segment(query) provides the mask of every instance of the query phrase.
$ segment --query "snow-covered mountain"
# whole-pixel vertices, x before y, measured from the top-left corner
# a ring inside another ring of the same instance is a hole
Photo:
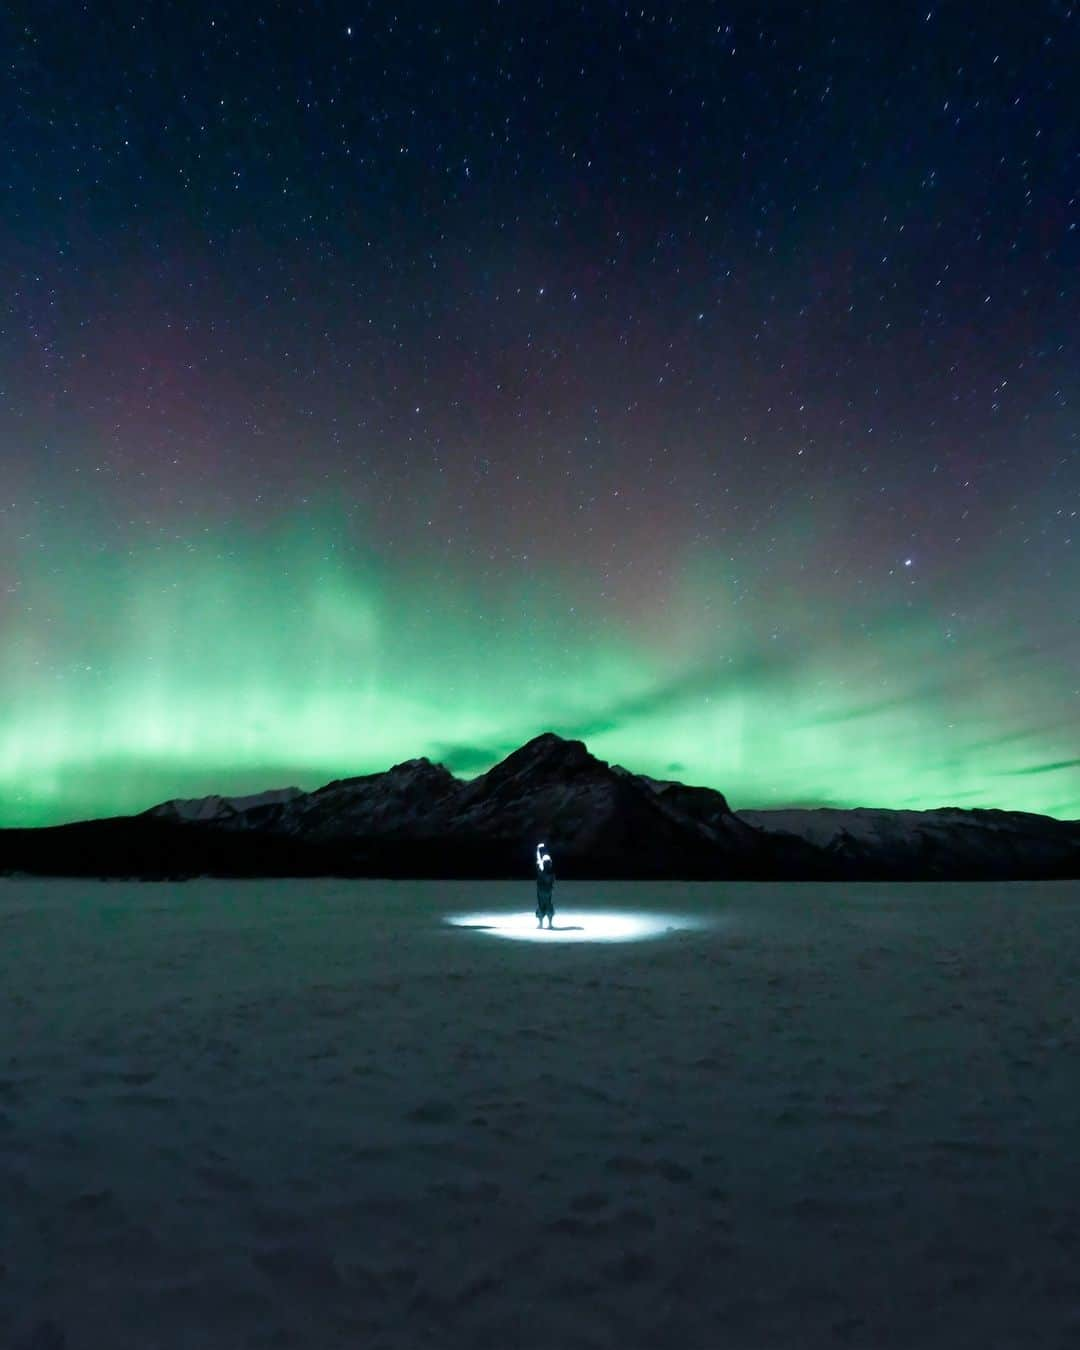
[[[408,759],[383,772],[336,780],[310,793],[293,786],[245,796],[170,800],[137,815],[36,830],[0,830],[0,870],[105,875],[294,875],[503,877],[529,875],[536,843],[546,842],[563,877],[730,879],[944,879],[1080,877],[1080,822],[1064,822],[1028,813],[947,808],[932,811],[838,810],[732,811],[722,792],[638,774],[594,757],[582,742],[544,732],[467,783],[427,758]]]
[[[525,744],[487,772],[466,783],[426,758],[407,760],[382,773],[337,780],[309,794],[292,788],[262,795],[261,799],[210,797],[194,801],[164,803],[143,813],[149,817],[212,825],[222,830],[266,833],[320,845],[380,843],[410,840],[453,851],[530,857],[535,843],[543,840],[558,851],[558,866],[592,869],[622,865],[637,873],[662,874],[675,857],[692,870],[708,869],[718,850],[755,867],[762,852],[761,835],[733,814],[720,793],[644,778],[592,756],[582,742],[544,733]]]
[[[485,773],[466,783],[426,758],[408,760],[384,772],[332,782],[310,794],[288,789],[254,798],[206,798],[203,802],[167,803],[150,811],[233,830],[254,831],[322,845],[353,843],[378,851],[394,840],[442,850],[443,861],[525,859],[541,838],[555,851],[557,869],[581,875],[707,875],[835,878],[1065,875],[1080,868],[1080,826],[1029,813],[956,808],[910,811],[865,808],[732,811],[722,792],[638,774],[594,757],[582,742],[546,733],[535,737]]]
[[[762,849],[761,836],[731,813],[721,794],[702,789],[711,800],[696,810],[687,810],[674,793],[658,792],[646,779],[594,757],[581,742],[546,733],[530,741],[489,770],[442,800],[426,827],[453,838],[511,846],[544,840],[553,852],[557,868],[569,866],[579,873],[592,873],[600,865],[608,876],[622,867],[631,875],[664,875],[674,866],[683,868],[683,875],[697,875],[722,855],[735,870],[757,869]]]
[[[794,836],[813,846],[837,865],[846,864],[856,875],[876,871],[898,877],[945,878],[957,875],[1063,875],[1080,873],[1080,822],[1065,822],[1033,813],[948,807],[920,811],[865,808],[842,809],[834,808],[741,811],[737,814],[748,824],[777,838]]]
[[[163,803],[143,813],[144,817],[299,842],[309,846],[348,848],[353,858],[392,867],[395,846],[412,846],[415,865],[427,872],[432,866],[521,869],[541,839],[556,851],[556,868],[579,875],[713,876],[721,859],[729,874],[756,876],[780,868],[788,874],[813,865],[814,851],[795,838],[769,844],[760,832],[736,817],[719,791],[648,778],[594,757],[582,742],[545,733],[535,737],[485,773],[466,783],[427,758],[410,759],[381,773],[336,780],[311,793],[289,788],[251,798],[211,798]]]
[[[442,800],[462,786],[448,769],[424,757],[404,761],[383,772],[333,781],[311,793],[289,800],[274,808],[248,813],[236,824],[320,843],[369,837],[396,838],[412,835]]]
[[[424,758],[405,761],[384,772],[333,781],[310,793],[297,788],[278,789],[251,797],[226,798],[218,796],[182,801],[170,801],[149,809],[144,816],[214,824],[228,830],[265,831],[317,841],[399,833],[426,815],[437,800],[461,784],[447,769]]]
[[[144,814],[165,820],[225,823],[264,806],[291,800],[296,797],[306,795],[297,786],[238,797],[223,797],[218,795],[189,799],[172,799],[152,808]]]

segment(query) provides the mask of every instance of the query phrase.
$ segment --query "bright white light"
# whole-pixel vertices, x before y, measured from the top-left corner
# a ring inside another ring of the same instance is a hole
[[[484,935],[506,938],[547,942],[626,942],[661,937],[681,930],[706,927],[706,921],[694,917],[646,912],[560,911],[556,913],[553,929],[539,928],[533,912],[476,913],[447,916],[445,922],[453,926],[474,930]]]

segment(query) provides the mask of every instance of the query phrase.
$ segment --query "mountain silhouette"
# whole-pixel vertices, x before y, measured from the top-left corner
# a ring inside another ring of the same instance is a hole
[[[406,760],[382,772],[335,780],[310,793],[293,786],[247,796],[169,800],[136,815],[38,829],[0,830],[0,872],[143,877],[242,876],[531,877],[535,845],[542,840],[554,857],[559,878],[806,880],[1030,879],[1080,877],[1080,824],[1022,812],[976,810],[896,811],[869,808],[733,812],[722,792],[634,773],[591,755],[584,742],[545,731],[467,782],[425,757]]]

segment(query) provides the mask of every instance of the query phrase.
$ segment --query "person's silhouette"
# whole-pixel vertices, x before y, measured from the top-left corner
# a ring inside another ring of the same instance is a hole
[[[549,930],[552,926],[554,914],[553,894],[554,870],[551,856],[545,850],[545,845],[541,842],[537,845],[536,856],[537,880],[537,904],[536,913],[539,928],[543,928],[543,919],[547,917]]]

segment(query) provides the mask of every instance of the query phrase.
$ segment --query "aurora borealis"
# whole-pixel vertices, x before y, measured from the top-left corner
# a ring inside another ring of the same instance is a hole
[[[985,15],[968,6],[765,8],[692,4],[663,7],[402,6],[111,6],[89,14],[14,5],[0,21],[14,76],[7,85],[0,244],[9,280],[0,343],[0,827],[139,811],[166,798],[319,784],[425,754],[468,778],[543,729],[584,739],[595,754],[636,771],[721,788],[735,808],[797,805],[984,806],[1080,817],[1080,459],[1077,416],[1076,10],[1050,3]]]

